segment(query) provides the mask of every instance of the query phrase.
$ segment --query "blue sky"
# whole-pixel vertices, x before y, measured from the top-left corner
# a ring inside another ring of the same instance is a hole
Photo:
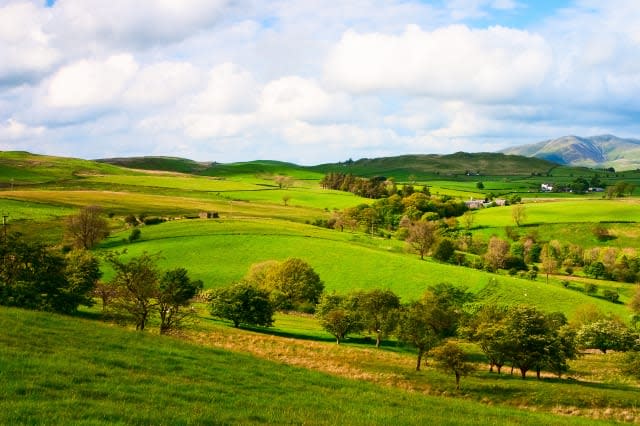
[[[267,2],[219,0],[183,0],[179,2],[159,2],[152,0],[0,0],[0,150],[19,150],[87,158],[141,155],[168,155],[223,162],[274,159],[310,164],[354,158],[405,154],[491,151],[571,134],[586,136],[608,133],[624,137],[640,137],[640,11],[635,0],[603,2],[596,0],[535,1],[513,0],[373,0],[331,1],[282,0]]]

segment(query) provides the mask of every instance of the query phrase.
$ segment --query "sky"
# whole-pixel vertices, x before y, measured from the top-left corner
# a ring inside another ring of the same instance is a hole
[[[202,161],[232,162],[265,159],[288,161],[305,165],[393,155],[488,151],[570,135],[587,136],[611,133],[621,137],[640,137],[640,7],[637,0],[347,0],[37,0],[0,0],[0,150],[17,150],[90,159],[147,155],[177,156]]]

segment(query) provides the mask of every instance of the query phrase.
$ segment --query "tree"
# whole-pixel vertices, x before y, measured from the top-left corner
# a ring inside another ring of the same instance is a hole
[[[360,316],[365,329],[370,332],[375,333],[376,337],[376,347],[380,347],[381,339],[389,333],[394,330],[397,324],[397,316],[400,305],[400,298],[390,290],[384,290],[377,289],[366,292],[356,293],[353,297],[357,299],[357,308],[360,313]]]
[[[66,232],[67,236],[72,242],[74,247],[82,249],[89,249],[95,246],[102,239],[109,235],[108,224],[102,213],[102,209],[98,206],[88,206],[81,209],[78,214],[69,216],[66,221]]]
[[[486,356],[490,365],[490,373],[496,366],[498,374],[501,374],[501,369],[508,359],[508,342],[506,339],[506,329],[504,320],[508,311],[506,307],[499,306],[495,304],[488,304],[482,306],[469,320],[464,329],[465,334],[473,341],[477,342],[480,348]]]
[[[541,266],[546,275],[546,282],[548,285],[549,279],[549,274],[553,274],[557,269],[558,263],[555,257],[552,249],[549,244],[545,244],[542,249],[540,256]]]
[[[473,226],[475,219],[475,217],[472,211],[468,210],[463,215],[463,222],[467,231],[469,231]]]
[[[514,204],[512,207],[512,218],[516,225],[516,226],[520,227],[524,222],[526,219],[526,213],[525,206],[522,204]]]
[[[399,340],[416,348],[417,350],[417,358],[416,371],[420,371],[423,355],[429,350],[436,346],[441,339],[440,337],[431,326],[430,321],[430,313],[431,305],[422,301],[415,301],[404,308],[401,312],[399,319],[399,326],[397,332],[397,336]]]
[[[531,306],[522,305],[520,306],[512,307],[508,312],[505,318],[505,333],[506,343],[509,351],[508,356],[511,360],[514,367],[520,370],[522,379],[525,379],[527,371],[543,364],[550,333],[549,328],[549,323],[543,313]]]
[[[232,321],[236,329],[241,324],[263,326],[270,327],[273,323],[274,307],[270,300],[268,291],[259,288],[249,283],[243,283],[241,282],[226,288],[220,288],[213,291],[211,296],[210,309],[211,314],[215,317]]]
[[[92,301],[89,295],[99,274],[95,260],[89,255],[83,256],[73,252],[66,259],[45,245],[24,240],[20,234],[11,234],[1,240],[0,249],[0,305],[10,306],[63,313],[72,313],[76,311],[79,305],[91,305]]]
[[[136,330],[143,331],[150,316],[157,307],[156,299],[158,295],[158,272],[155,262],[155,258],[145,252],[138,257],[134,257],[128,261],[121,261],[115,253],[107,256],[107,260],[115,271],[115,275],[110,284],[116,289],[116,295],[110,304],[110,309],[126,320],[132,321],[136,325]]]
[[[445,344],[431,350],[430,353],[436,362],[437,367],[446,372],[450,372],[455,374],[456,384],[456,390],[460,390],[460,377],[465,376],[474,369],[472,364],[468,363],[468,355],[464,352],[460,346],[452,342],[446,342]]]
[[[585,267],[584,270],[585,274],[586,274],[593,277],[597,279],[605,274],[605,267],[603,263],[599,261],[597,261]]]
[[[486,253],[484,257],[486,262],[494,271],[504,267],[506,259],[509,253],[509,244],[508,242],[497,237],[494,236],[490,238]]]
[[[476,184],[476,188],[481,190],[485,188],[484,184],[482,183],[484,182],[478,181]]]
[[[92,291],[96,288],[98,281],[102,276],[100,269],[99,261],[89,252],[82,250],[75,250],[70,252],[66,255],[64,272],[68,285],[63,290],[67,304],[66,311],[75,311],[79,305],[89,306],[93,306]]]
[[[280,189],[286,189],[293,185],[293,179],[289,176],[282,175],[278,175],[274,177],[275,184],[276,183]]]
[[[636,286],[636,288],[633,296],[629,303],[629,306],[633,313],[634,312],[636,320],[640,315],[640,286]]]
[[[633,347],[635,338],[625,325],[619,321],[612,319],[604,319],[585,324],[578,330],[576,338],[580,346],[584,348],[597,349],[605,354],[608,350],[625,351]]]
[[[409,231],[409,235],[406,241],[407,241],[414,250],[419,253],[422,260],[436,240],[437,236],[437,223],[432,221],[425,221],[421,220],[411,224]]]
[[[282,196],[282,198],[284,206],[288,206],[288,204],[292,197],[288,194],[286,194]]]
[[[188,318],[193,315],[193,311],[184,309],[195,296],[203,287],[203,283],[199,280],[193,281],[189,278],[187,269],[182,268],[178,268],[172,270],[166,271],[160,280],[157,300],[161,323],[160,324],[160,333],[165,334],[171,330],[177,328]]]
[[[302,309],[311,305],[311,310],[315,304],[317,304],[324,289],[324,285],[319,276],[307,262],[297,258],[289,258],[283,262],[267,269],[264,280],[264,287],[270,290],[276,290],[281,293],[281,303],[277,308],[286,310],[291,309]]]
[[[451,239],[447,238],[442,238],[437,244],[435,249],[433,253],[433,258],[442,262],[449,262],[454,254],[455,252],[455,244]]]
[[[353,304],[355,300],[353,296],[349,297],[332,293],[332,294],[324,294],[316,310],[316,315],[322,327],[336,338],[336,343],[339,344],[348,334],[362,330],[363,326],[359,313]]]

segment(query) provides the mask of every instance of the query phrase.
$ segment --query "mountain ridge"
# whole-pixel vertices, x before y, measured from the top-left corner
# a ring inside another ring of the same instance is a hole
[[[583,137],[570,135],[535,143],[511,147],[498,151],[506,154],[517,155],[544,159],[563,165],[596,168],[608,168],[612,167],[617,170],[627,170],[640,168],[640,140],[631,138],[621,138],[614,135],[606,134],[597,136]]]

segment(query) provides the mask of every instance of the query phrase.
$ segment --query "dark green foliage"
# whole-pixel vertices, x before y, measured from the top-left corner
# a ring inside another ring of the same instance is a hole
[[[592,295],[597,293],[598,287],[596,284],[590,283],[585,283],[584,285],[584,289],[585,293],[590,294]]]
[[[75,311],[79,305],[88,306],[93,306],[92,292],[96,287],[99,280],[102,276],[99,261],[89,252],[81,250],[79,251],[72,251],[67,254],[65,260],[65,268],[64,273],[69,286],[61,290],[71,312]]]
[[[584,267],[584,271],[587,275],[591,276],[596,279],[603,276],[604,275],[606,271],[605,267],[603,263],[599,261],[595,262],[590,265]]]
[[[608,289],[604,289],[603,292],[603,297],[613,303],[617,303],[619,300],[619,294],[617,291]]]
[[[433,258],[440,261],[445,262],[450,262],[455,252],[455,244],[451,239],[447,238],[442,238],[437,244],[435,249],[433,253]]]
[[[198,292],[203,288],[203,284],[201,280],[192,281],[188,276],[188,271],[183,268],[177,268],[172,270],[166,271],[160,280],[159,285],[157,300],[161,323],[160,326],[160,333],[164,334],[173,329],[179,327],[183,321],[194,313],[191,310],[185,309]]]
[[[128,214],[130,215],[125,216],[124,221],[127,225],[132,226],[137,226],[139,222],[138,223],[138,219],[132,214]]]
[[[146,217],[141,221],[146,225],[153,225],[162,223],[166,221],[166,219],[159,217]]]
[[[476,183],[476,188],[481,190],[485,188],[484,184],[482,184],[484,183],[480,181]]]
[[[128,238],[128,240],[130,243],[138,240],[141,238],[141,232],[139,228],[133,228]]]
[[[238,283],[226,288],[220,288],[213,291],[210,301],[211,314],[216,317],[232,321],[235,327],[239,327],[240,324],[263,326],[270,327],[273,323],[274,308],[270,300],[269,292],[248,283]]]
[[[2,260],[0,267],[0,305],[12,306],[65,313],[74,313],[79,305],[91,305],[90,293],[100,275],[96,260],[90,254],[75,252],[71,252],[66,259],[42,244],[25,241],[20,235],[11,234],[0,245],[0,256]]]

